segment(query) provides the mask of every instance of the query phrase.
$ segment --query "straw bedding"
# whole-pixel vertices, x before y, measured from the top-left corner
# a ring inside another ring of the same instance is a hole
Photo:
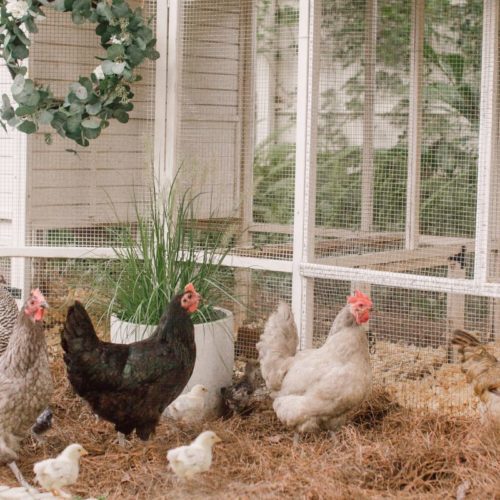
[[[116,437],[111,425],[94,417],[85,403],[72,393],[65,376],[65,369],[57,342],[52,341],[52,367],[57,389],[53,400],[54,426],[47,434],[44,444],[35,444],[30,437],[25,441],[18,464],[28,480],[33,481],[32,466],[35,461],[55,455],[71,442],[80,442],[91,454],[82,459],[80,479],[71,489],[73,495],[108,499],[211,498],[304,498],[454,498],[460,488],[473,498],[500,498],[500,464],[498,448],[500,435],[477,424],[477,420],[470,417],[454,417],[437,413],[418,413],[401,407],[381,388],[376,389],[371,399],[339,433],[301,436],[295,443],[293,434],[278,422],[267,399],[260,401],[255,412],[249,417],[207,422],[197,427],[180,427],[167,420],[162,421],[154,438],[145,444],[133,437],[129,448],[123,449],[114,442]],[[215,446],[213,467],[209,472],[187,483],[177,481],[167,467],[165,456],[168,449],[190,441],[202,430],[209,428],[217,432],[224,442]],[[16,485],[10,472],[6,467],[0,467],[0,484]]]

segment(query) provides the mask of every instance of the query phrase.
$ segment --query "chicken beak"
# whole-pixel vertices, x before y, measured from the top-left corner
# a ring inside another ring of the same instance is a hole
[[[41,308],[46,310],[47,309],[49,308],[49,305],[45,300],[41,302],[40,305]]]
[[[86,449],[82,448],[81,455],[84,456],[89,455],[89,453]]]
[[[213,442],[218,443],[222,442],[222,439],[217,436],[215,436],[215,441]]]

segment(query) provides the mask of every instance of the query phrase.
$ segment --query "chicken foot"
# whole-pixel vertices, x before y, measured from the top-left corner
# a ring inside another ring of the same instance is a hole
[[[9,467],[16,478],[20,485],[28,490],[34,489],[33,488],[25,479],[18,467],[15,461],[11,461],[13,462],[8,463],[8,467]]]
[[[117,432],[117,441],[119,446],[123,448],[129,447],[131,446],[131,442],[128,440],[126,438],[125,434],[121,433],[122,432]]]

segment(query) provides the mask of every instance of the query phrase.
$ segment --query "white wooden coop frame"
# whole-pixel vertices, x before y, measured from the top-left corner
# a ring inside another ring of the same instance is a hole
[[[500,6],[498,0],[484,0],[480,116],[476,231],[475,239],[429,237],[418,235],[419,208],[420,150],[421,139],[424,0],[412,0],[411,67],[407,201],[407,216],[403,250],[382,252],[376,255],[333,257],[319,259],[314,256],[316,163],[316,127],[318,110],[319,34],[321,0],[300,0],[299,18],[294,220],[293,227],[252,223],[251,199],[242,208],[243,226],[252,231],[269,231],[293,235],[293,260],[228,255],[223,263],[235,268],[292,273],[292,306],[298,325],[302,348],[312,345],[313,303],[313,278],[349,281],[360,285],[369,284],[445,293],[451,296],[474,295],[500,299],[500,283],[491,282],[492,251],[498,248],[498,237],[492,230],[492,207],[498,211],[493,185],[498,175],[497,147],[498,141],[498,74]],[[166,185],[172,180],[177,162],[180,75],[178,62],[181,51],[182,4],[176,0],[157,3],[157,40],[161,56],[156,65],[155,98],[154,166],[157,177]],[[375,44],[377,16],[377,0],[367,0],[365,39],[367,43],[365,73],[366,90],[363,123],[363,168],[361,233],[370,236],[373,200],[373,112]],[[13,274],[14,285],[25,289],[23,261],[30,258],[107,259],[115,257],[112,248],[26,246],[23,234],[24,214],[21,202],[12,246],[0,246],[0,257],[11,257],[18,267]],[[474,279],[467,279],[459,271],[442,278],[383,270],[383,265],[401,261],[421,261],[450,254],[450,247],[459,249],[463,243],[474,252]],[[350,231],[327,229],[329,236],[347,236]],[[500,308],[496,306],[494,324],[500,325]],[[251,192],[251,175],[246,174],[247,192]],[[429,243],[432,238],[433,248],[420,248],[420,243]],[[23,170],[19,167],[20,186],[24,186]],[[381,266],[382,270],[367,268],[373,262]]]

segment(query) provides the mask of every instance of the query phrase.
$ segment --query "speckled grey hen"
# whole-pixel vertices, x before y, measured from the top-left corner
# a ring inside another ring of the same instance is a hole
[[[15,464],[10,463],[16,460],[21,440],[25,438],[38,415],[48,406],[53,390],[53,384],[49,364],[47,348],[43,325],[43,318],[45,310],[48,306],[41,292],[36,288],[31,293],[18,315],[8,347],[0,359],[0,464],[8,463],[14,471]]]
[[[7,347],[12,331],[18,315],[18,310],[16,302],[5,286],[5,281],[1,275],[0,278],[0,357]]]

